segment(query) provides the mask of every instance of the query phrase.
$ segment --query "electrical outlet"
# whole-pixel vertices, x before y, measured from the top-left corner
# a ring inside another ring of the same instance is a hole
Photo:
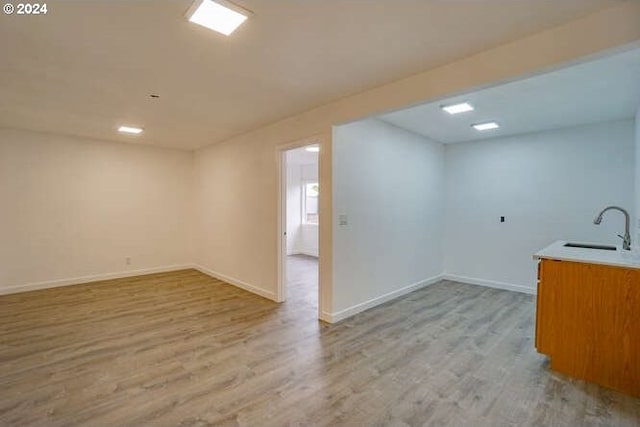
[[[338,222],[339,226],[347,226],[348,224],[348,216],[345,214],[342,214],[338,215]]]
[[[126,265],[130,265],[131,263],[131,257],[126,257],[125,260]]]

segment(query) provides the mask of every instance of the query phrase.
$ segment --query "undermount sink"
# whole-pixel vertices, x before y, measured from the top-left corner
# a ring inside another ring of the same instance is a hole
[[[564,244],[565,247],[579,248],[604,250],[615,251],[616,247],[615,246],[607,245],[590,244],[584,243],[577,243],[569,242]]]

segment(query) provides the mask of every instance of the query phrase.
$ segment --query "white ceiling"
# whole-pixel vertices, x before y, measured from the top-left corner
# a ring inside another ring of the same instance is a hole
[[[310,152],[305,149],[307,147],[303,147],[291,150],[286,152],[287,158],[287,166],[297,166],[314,164],[318,164],[318,152]]]
[[[0,15],[0,126],[11,127],[189,149],[204,146],[336,99],[532,34],[622,2],[624,0],[457,0],[333,0],[237,0],[255,14],[229,38],[187,22],[184,16],[191,0],[60,0],[48,2],[47,16]],[[146,133],[136,138],[117,135],[114,128],[121,123],[144,126]],[[161,95],[159,99],[150,99],[151,92]]]
[[[382,115],[380,119],[443,143],[451,143],[505,136],[622,119],[633,118],[640,104],[640,49],[626,52],[541,75],[479,91]],[[472,112],[450,115],[441,110],[441,106],[465,101],[469,102],[476,108]],[[483,132],[475,131],[470,125],[487,121],[498,121],[500,129]]]

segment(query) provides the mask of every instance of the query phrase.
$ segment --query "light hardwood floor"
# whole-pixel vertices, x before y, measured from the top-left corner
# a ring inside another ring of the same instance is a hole
[[[290,302],[279,305],[220,282],[193,270],[181,271],[0,297],[0,425],[179,426],[232,425],[255,426],[315,425],[412,426],[640,426],[640,400],[549,372],[544,358],[533,349],[534,300],[531,296],[444,281],[334,325],[323,324]]]
[[[317,318],[318,314],[318,258],[306,255],[291,255],[287,257],[287,300],[289,307],[297,311],[302,315],[306,315],[306,311],[312,316]],[[304,309],[305,313],[299,311]]]

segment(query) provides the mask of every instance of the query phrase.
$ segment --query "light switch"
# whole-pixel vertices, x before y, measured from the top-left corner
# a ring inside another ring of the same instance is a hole
[[[347,226],[348,224],[348,215],[344,214],[339,214],[338,217],[338,222],[339,226]]]

